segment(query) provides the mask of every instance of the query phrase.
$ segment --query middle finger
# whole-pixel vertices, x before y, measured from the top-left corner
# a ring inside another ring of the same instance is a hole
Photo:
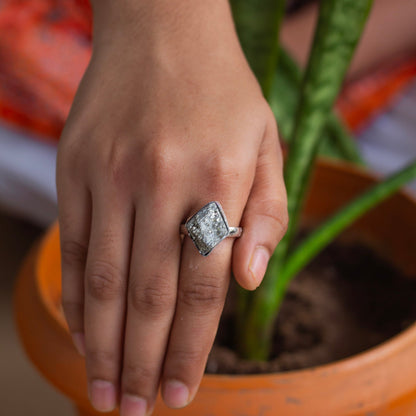
[[[122,395],[120,411],[122,416],[141,416],[147,414],[153,406],[157,391],[162,366],[175,306],[180,255],[181,242],[178,230],[178,220],[181,216],[180,211],[163,201],[143,202],[137,209],[130,272],[127,305],[127,317],[125,335],[125,344],[122,383]]]

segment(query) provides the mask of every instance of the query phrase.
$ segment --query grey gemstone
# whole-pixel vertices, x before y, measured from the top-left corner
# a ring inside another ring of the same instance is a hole
[[[206,205],[188,220],[185,225],[190,236],[198,250],[203,256],[207,256],[217,244],[229,235],[229,228],[225,216],[219,203],[214,201]]]

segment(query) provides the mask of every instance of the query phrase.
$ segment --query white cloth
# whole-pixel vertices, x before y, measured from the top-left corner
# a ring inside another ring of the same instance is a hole
[[[363,157],[372,169],[383,174],[388,174],[398,170],[407,164],[416,159],[416,83],[414,83],[411,88],[392,105],[389,110],[378,117],[363,133],[359,135],[359,144]],[[416,191],[416,180],[409,185],[408,187]]]
[[[0,125],[0,205],[2,209],[28,219],[41,226],[48,226],[57,216],[57,206],[56,201],[55,178],[56,145],[36,140],[22,133],[10,129]]]

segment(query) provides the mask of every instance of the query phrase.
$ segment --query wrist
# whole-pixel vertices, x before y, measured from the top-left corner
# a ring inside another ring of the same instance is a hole
[[[176,44],[182,49],[188,48],[195,44],[199,48],[212,44],[219,48],[223,45],[239,44],[234,25],[228,0],[212,0],[208,2],[204,0],[125,0],[121,1],[111,0],[91,0],[93,11],[94,31],[93,36],[94,46],[111,44],[118,39],[135,43],[140,48],[149,48],[168,47]]]

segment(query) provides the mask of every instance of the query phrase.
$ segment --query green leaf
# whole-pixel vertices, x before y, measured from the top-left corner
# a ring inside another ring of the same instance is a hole
[[[302,81],[302,71],[294,60],[284,48],[281,48],[279,52],[278,65],[275,75],[269,99],[269,103],[274,113],[278,124],[281,138],[288,143],[294,131],[296,109],[298,105]],[[319,149],[319,155],[321,155],[348,161],[361,165],[364,165],[356,144],[354,139],[349,133],[341,120],[331,111],[322,134],[322,142]]]
[[[238,35],[240,40],[241,45],[248,61],[262,88],[264,94],[266,98],[269,96],[276,66],[278,51],[278,37],[280,25],[285,9],[286,0],[231,0],[230,2]]]
[[[303,83],[302,92],[295,123],[289,156],[285,171],[285,179],[288,195],[288,207],[291,220],[286,238],[287,249],[293,238],[315,156],[322,138],[322,132],[341,86],[356,46],[359,40],[373,0],[322,0],[321,4],[317,27],[311,52]]]
[[[295,275],[304,267],[322,250],[344,230],[355,221],[371,209],[386,199],[408,182],[416,178],[416,160],[405,168],[378,184],[346,206],[312,233],[309,236],[305,241],[301,243],[289,257],[282,270],[279,278],[285,287]]]
[[[302,85],[302,89],[290,145],[290,150],[285,169],[285,181],[288,195],[289,227],[285,237],[279,244],[269,263],[266,275],[260,288],[250,297],[245,318],[246,326],[245,330],[241,335],[240,351],[245,358],[266,360],[270,352],[272,327],[284,292],[285,286],[279,276],[283,269],[297,225],[299,216],[312,167],[322,139],[322,133],[350,62],[356,45],[360,37],[372,3],[372,0],[321,0],[317,27],[310,56]]]

